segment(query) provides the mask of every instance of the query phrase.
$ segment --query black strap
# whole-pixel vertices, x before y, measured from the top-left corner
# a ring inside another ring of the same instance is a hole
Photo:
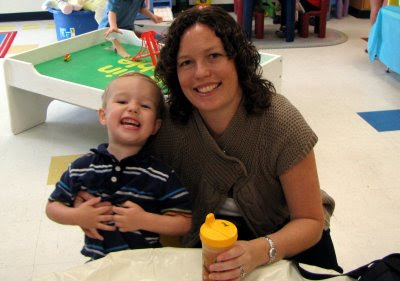
[[[368,270],[369,275],[370,273],[368,280],[395,280],[397,279],[385,279],[385,274],[398,274],[395,276],[400,276],[400,253],[395,253],[387,256],[381,259],[376,260],[368,264],[362,266],[356,269],[346,273],[342,274],[327,274],[311,272],[304,269],[298,262],[294,261],[294,263],[298,270],[301,275],[305,278],[311,280],[322,280],[342,276],[348,276],[357,279],[365,275]],[[374,267],[374,270],[371,269]],[[383,277],[382,279],[379,277]]]

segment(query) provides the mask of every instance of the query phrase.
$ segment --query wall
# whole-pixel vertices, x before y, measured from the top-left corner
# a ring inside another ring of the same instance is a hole
[[[35,12],[41,11],[41,4],[45,1],[37,0],[0,0],[0,14],[14,13]]]

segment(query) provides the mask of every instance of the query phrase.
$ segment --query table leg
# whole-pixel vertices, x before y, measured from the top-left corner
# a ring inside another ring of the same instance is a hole
[[[7,90],[9,110],[10,119],[11,127],[13,134],[17,134],[36,126],[42,123],[46,120],[47,109],[49,104],[53,99],[45,96],[18,88],[7,86]]]
[[[286,24],[286,41],[288,42],[292,42],[294,41],[295,33],[295,22],[296,4],[296,0],[283,0],[286,1],[286,20],[285,18]]]

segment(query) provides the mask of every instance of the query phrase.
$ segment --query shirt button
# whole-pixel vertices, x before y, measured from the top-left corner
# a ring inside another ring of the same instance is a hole
[[[117,177],[113,176],[112,178],[111,176],[111,181],[115,183],[117,181]]]
[[[121,167],[120,166],[116,166],[115,169],[117,172],[121,171]]]

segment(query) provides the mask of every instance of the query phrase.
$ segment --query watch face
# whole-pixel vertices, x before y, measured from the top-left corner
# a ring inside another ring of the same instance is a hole
[[[271,248],[269,253],[271,258],[275,258],[276,254],[276,249],[275,248]]]

